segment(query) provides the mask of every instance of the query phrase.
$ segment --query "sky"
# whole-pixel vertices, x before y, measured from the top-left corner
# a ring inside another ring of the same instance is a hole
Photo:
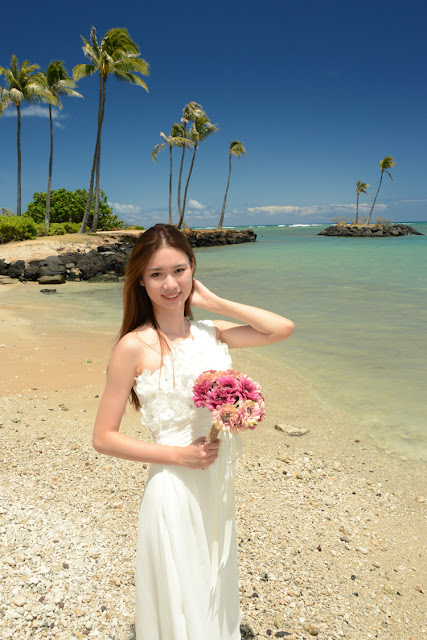
[[[357,180],[369,183],[368,196],[360,196],[360,213],[368,215],[380,178],[379,162],[386,156],[394,156],[393,181],[385,174],[374,213],[396,221],[427,221],[427,186],[425,160],[427,121],[426,49],[427,5],[417,0],[380,2],[344,0],[266,0],[262,3],[245,0],[218,0],[212,4],[186,5],[168,0],[118,3],[110,0],[66,3],[24,2],[6,4],[2,10],[2,36],[0,40],[0,65],[7,68],[12,54],[46,69],[51,60],[63,60],[70,75],[75,64],[84,63],[81,35],[88,39],[93,24],[100,39],[111,27],[126,27],[150,67],[150,77],[144,78],[150,91],[108,78],[105,116],[102,134],[101,186],[116,214],[131,224],[150,225],[168,218],[169,150],[162,151],[154,164],[151,154],[162,132],[169,134],[172,123],[181,121],[183,105],[196,100],[220,129],[199,146],[189,187],[186,220],[190,226],[216,226],[221,212],[228,173],[229,144],[234,140],[242,141],[247,155],[233,159],[224,225],[325,223],[338,216],[355,216]],[[97,127],[98,76],[80,79],[77,89],[85,98],[64,98],[62,111],[55,110],[53,188],[88,188]],[[49,153],[49,126],[47,105],[31,105],[22,107],[22,208],[24,212],[36,191],[46,191]],[[16,210],[16,108],[9,107],[0,119],[0,206]],[[179,150],[174,151],[173,218],[177,220],[176,183],[179,167]]]

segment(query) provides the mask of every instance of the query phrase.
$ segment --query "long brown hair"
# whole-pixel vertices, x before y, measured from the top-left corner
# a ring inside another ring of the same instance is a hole
[[[144,287],[140,285],[141,278],[155,252],[160,249],[168,246],[181,251],[187,256],[191,264],[195,266],[195,258],[190,244],[186,237],[172,225],[166,224],[156,224],[141,234],[134,246],[126,268],[123,295],[123,319],[119,335],[119,340],[128,333],[143,325],[151,325],[157,333],[162,356],[165,352],[169,351],[169,347],[158,325],[151,300]],[[131,392],[130,399],[136,410],[140,408],[140,402],[133,388]],[[185,302],[184,313],[189,319],[193,318],[189,298]]]

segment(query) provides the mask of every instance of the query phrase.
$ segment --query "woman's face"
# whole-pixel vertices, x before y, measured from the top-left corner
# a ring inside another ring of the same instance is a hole
[[[155,311],[164,310],[175,310],[180,308],[184,308],[185,302],[189,296],[192,290],[194,266],[189,260],[186,254],[180,250],[167,246],[156,251],[149,262],[140,282],[145,288],[147,293],[151,300]]]

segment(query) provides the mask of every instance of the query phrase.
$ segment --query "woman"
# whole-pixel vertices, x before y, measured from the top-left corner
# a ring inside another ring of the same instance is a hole
[[[205,443],[205,437],[211,423],[211,415],[206,408],[196,409],[192,401],[192,388],[197,375],[208,369],[222,370],[232,367],[228,348],[266,345],[290,337],[294,327],[291,321],[273,313],[220,298],[194,278],[195,259],[188,240],[171,225],[157,224],[142,234],[136,243],[127,266],[124,290],[124,317],[119,340],[109,365],[106,385],[94,427],[93,444],[98,452],[124,459],[152,464],[141,504],[139,517],[136,580],[136,640],[240,640],[240,615],[237,572],[237,556],[234,511],[235,437],[230,441],[229,433],[212,443]],[[129,396],[135,407],[141,410],[143,424],[150,426],[154,443],[143,442],[118,432]],[[236,319],[242,324],[221,320],[192,322],[191,305]]]

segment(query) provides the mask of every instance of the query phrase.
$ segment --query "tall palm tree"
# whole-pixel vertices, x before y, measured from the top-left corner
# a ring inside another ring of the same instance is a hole
[[[56,105],[62,110],[61,96],[78,97],[82,98],[83,96],[75,90],[76,82],[68,74],[64,66],[63,61],[51,61],[45,75],[46,84],[51,93],[56,99]],[[51,103],[49,103],[50,137],[50,151],[48,177],[46,196],[45,228],[47,231],[49,227],[50,211],[50,199],[53,159],[53,132],[52,109]]]
[[[191,101],[183,107],[183,116],[181,119],[181,124],[176,125],[181,128],[179,135],[184,138],[189,139],[190,135],[187,129],[187,125],[195,120],[195,118],[206,114],[205,113],[201,105],[193,101]],[[178,212],[181,219],[181,213],[183,219],[181,199],[181,194],[182,176],[186,146],[183,146],[179,172],[177,193],[178,197]]]
[[[358,224],[358,217],[359,199],[360,193],[365,193],[363,194],[369,195],[367,191],[367,189],[370,185],[361,181],[357,181],[356,187],[357,197],[356,219],[356,224]]]
[[[204,113],[201,115],[196,115],[190,130],[190,140],[192,141],[193,153],[185,188],[179,221],[177,226],[178,230],[183,222],[185,211],[188,188],[193,168],[195,158],[199,143],[205,140],[213,133],[218,130],[218,126],[216,124],[212,124],[206,114]]]
[[[96,231],[98,224],[99,200],[99,174],[101,154],[101,134],[105,108],[106,90],[106,84],[109,75],[113,75],[119,80],[142,87],[148,92],[147,84],[136,74],[149,75],[149,64],[141,58],[138,46],[130,37],[128,31],[124,28],[115,28],[108,30],[99,44],[96,34],[96,29],[92,26],[90,36],[90,42],[82,37],[84,44],[82,48],[84,54],[89,60],[91,64],[80,64],[73,68],[73,76],[76,81],[84,77],[91,76],[98,71],[99,75],[98,128],[91,172],[90,183],[86,208],[81,227],[78,233],[83,233],[86,228],[93,196],[93,187],[95,171],[97,175],[95,194],[95,207],[92,227],[91,231]]]
[[[384,172],[388,174],[391,180],[394,181],[388,169],[391,169],[395,165],[394,158],[390,156],[386,156],[379,164],[380,165],[381,173],[379,185],[372,205],[369,216],[367,224],[369,225],[378,194],[381,186]]]
[[[230,143],[229,164],[229,169],[228,178],[220,219],[218,225],[218,230],[222,229],[223,222],[225,213],[226,202],[228,193],[229,186],[231,173],[231,164],[232,154],[239,158],[243,155],[246,155],[246,150],[242,143],[238,141],[234,141]]]
[[[45,79],[42,73],[37,71],[40,67],[36,64],[30,64],[26,59],[20,66],[16,56],[12,55],[9,68],[0,67],[0,75],[4,75],[6,80],[6,88],[2,88],[2,108],[15,104],[17,112],[17,216],[21,216],[21,106],[22,102],[34,103],[37,102],[45,102],[56,104],[56,98],[52,94],[46,85]]]
[[[170,156],[170,167],[169,190],[169,224],[172,224],[172,170],[173,166],[172,157],[172,153],[173,147],[182,147],[191,146],[191,141],[181,136],[182,130],[182,126],[177,123],[172,125],[170,136],[166,136],[162,131],[159,135],[163,138],[164,142],[156,145],[152,152],[152,158],[155,163],[159,152],[169,146]]]

